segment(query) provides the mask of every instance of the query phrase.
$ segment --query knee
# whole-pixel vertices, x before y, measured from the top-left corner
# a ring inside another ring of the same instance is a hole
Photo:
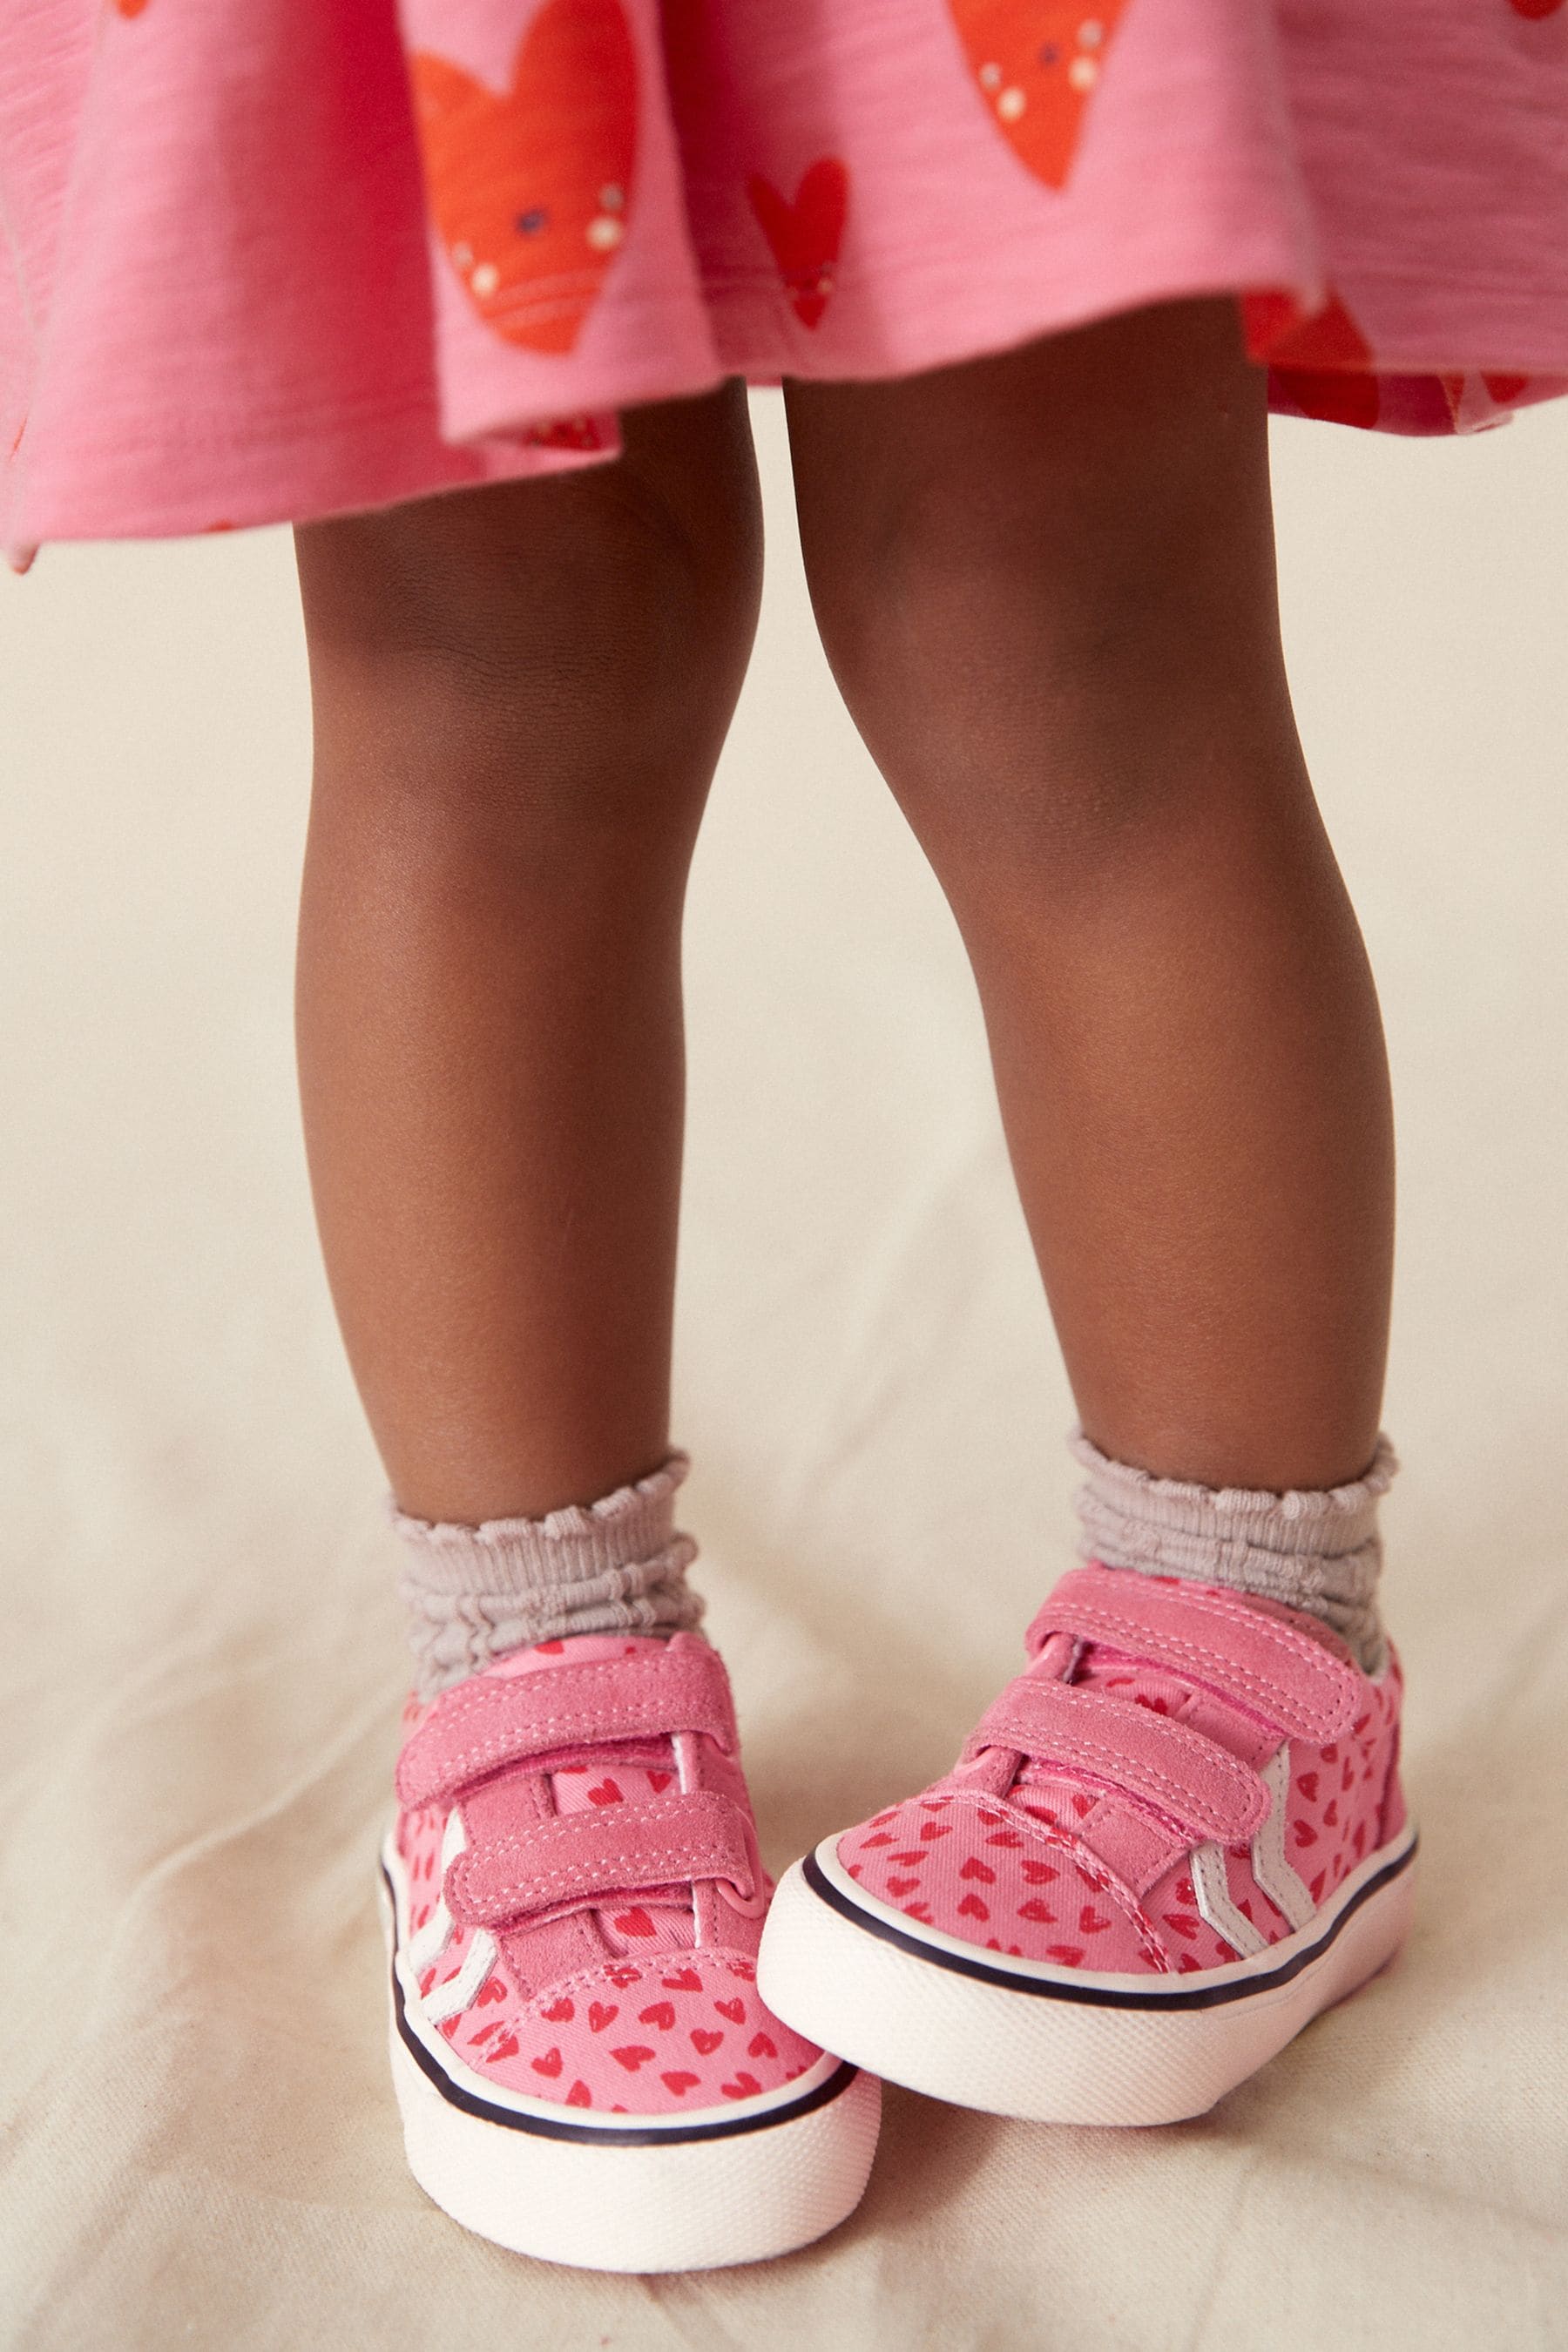
[[[1278,648],[1271,534],[1260,429],[1239,458],[1223,434],[1200,432],[1150,409],[1135,429],[1052,442],[1020,415],[971,450],[952,432],[933,449],[874,459],[833,499],[807,493],[801,518],[808,578],[826,652],[861,732],[950,891],[970,868],[1014,877],[1031,889],[1070,881],[1169,833],[1217,772],[1201,749],[1221,709],[1265,728],[1290,725]]]
[[[677,436],[632,420],[626,457],[604,467],[439,496],[382,512],[315,524],[298,534],[317,733],[317,797],[355,798],[409,828],[544,861],[623,845],[645,856],[658,840],[689,842],[748,656],[758,601],[760,540],[749,454],[727,432],[710,444],[688,417]]]

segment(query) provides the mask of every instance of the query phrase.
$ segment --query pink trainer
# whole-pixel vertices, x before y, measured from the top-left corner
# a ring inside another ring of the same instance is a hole
[[[782,2023],[759,1999],[754,1964],[771,1885],[760,1861],[725,1669],[705,1640],[684,1633],[669,1638],[584,1635],[513,1652],[422,1707],[411,1700],[396,1780],[400,1809],[382,1857],[392,1916],[392,2063],[411,2170],[437,2204],[468,2227],[513,2250],[584,2267],[640,2272],[705,2267],[772,2256],[810,2242],[852,2211],[862,2192],[878,2136],[879,2085]]]
[[[1031,1663],[984,1716],[952,1771],[919,1796],[824,1843],[785,1874],[763,1938],[759,1983],[777,2013],[886,2078],[961,2105],[1042,2121],[1150,2126],[1202,2113],[1394,1956],[1410,1925],[1415,1842],[1396,1771],[1402,1685],[1396,1659],[1368,1677],[1333,1633],[1311,1616],[1208,1585],[1090,1565],[1064,1576],[1028,1630]]]

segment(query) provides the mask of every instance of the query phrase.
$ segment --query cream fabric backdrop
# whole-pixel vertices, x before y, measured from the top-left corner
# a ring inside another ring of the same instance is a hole
[[[371,1883],[403,1677],[376,1467],[340,1355],[316,1256],[291,1092],[289,960],[308,759],[303,658],[284,536],[46,553],[32,579],[0,583],[4,857],[0,878],[0,1223],[5,1603],[0,1653],[5,2010],[0,2341],[45,2352],[227,2347],[838,2347],[1264,2352],[1568,2344],[1567,1349],[1567,415],[1562,407],[1464,446],[1388,444],[1316,425],[1276,429],[1288,635],[1304,733],[1384,986],[1399,1095],[1405,1223],[1389,1420],[1408,1465],[1392,1507],[1389,1601],[1410,1671],[1409,1778],[1426,1835],[1422,1921],[1405,1962],[1199,2124],[1128,2136],[1025,2128],[889,2094],[883,2150],[861,2214],[819,2248],[764,2269],[646,2282],[551,2272],[464,2237],[404,2174],[383,2053],[383,1959]],[[937,894],[839,710],[811,632],[793,545],[777,400],[757,404],[773,520],[770,604],[699,861],[690,932],[693,1089],[677,1426],[698,1459],[686,1511],[743,1706],[762,1824],[774,1861],[935,1772],[1018,1656],[1023,1622],[1069,1546],[1068,1401],[1009,1190],[970,982]]]

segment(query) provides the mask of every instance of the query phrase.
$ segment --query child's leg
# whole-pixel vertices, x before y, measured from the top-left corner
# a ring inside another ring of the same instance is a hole
[[[760,516],[742,396],[733,388],[629,418],[625,458],[606,468],[443,498],[300,530],[298,546],[310,651],[317,756],[300,940],[298,1041],[310,1171],[330,1276],[354,1371],[398,1502],[422,1518],[469,1522],[588,1502],[658,1466],[668,1452],[668,1362],[682,1111],[679,929],[688,859],[752,641],[760,579]]]
[[[1316,810],[1294,729],[1278,633],[1262,376],[1243,361],[1232,306],[1205,300],[1121,318],[994,360],[891,383],[788,388],[802,531],[818,620],[841,689],[948,893],[977,973],[1016,1172],[1087,1433],[1109,1454],[1168,1477],[1254,1489],[1324,1488],[1356,1478],[1373,1456],[1384,1360],[1392,1230],[1392,1128],[1378,1009],[1358,929]]]
[[[1313,803],[1290,717],[1276,623],[1262,381],[1243,363],[1230,305],[1205,301],[1120,320],[994,361],[891,385],[790,393],[805,545],[826,642],[859,723],[933,861],[968,943],[987,1020],[1012,1157],[1088,1434],[1084,1564],[1049,1591],[1029,1630],[1029,1664],[984,1715],[950,1774],[819,1847],[780,1885],[758,1968],[763,1996],[792,2026],[890,2079],[960,2103],[1052,2122],[1151,2125],[1200,2113],[1384,1963],[1409,1925],[1414,1844],[1396,1774],[1401,1690],[1377,1622],[1375,1507],[1389,1464],[1376,1439],[1390,1268],[1392,1151],[1380,1020],[1357,929]]]

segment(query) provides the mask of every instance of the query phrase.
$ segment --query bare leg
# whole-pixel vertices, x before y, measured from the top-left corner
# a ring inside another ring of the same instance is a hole
[[[398,1502],[417,1517],[476,1521],[593,1498],[655,1467],[668,1451],[668,1370],[682,1113],[679,929],[688,859],[753,635],[760,574],[760,514],[742,396],[735,390],[633,416],[617,465],[313,525],[298,533],[316,723],[316,769],[299,941],[298,1035],[308,1155],[329,1276],[357,1381]]]
[[[1328,1486],[1356,1477],[1373,1454],[1384,1365],[1392,1246],[1393,1144],[1380,1015],[1358,929],[1316,810],[1294,729],[1279,642],[1262,377],[1244,362],[1230,304],[1205,300],[1127,316],[999,358],[898,383],[787,389],[802,529],[819,625],[846,699],[944,885],[980,987],[1013,1161],[1085,1428],[1106,1453],[1164,1475],[1261,1488]]]

